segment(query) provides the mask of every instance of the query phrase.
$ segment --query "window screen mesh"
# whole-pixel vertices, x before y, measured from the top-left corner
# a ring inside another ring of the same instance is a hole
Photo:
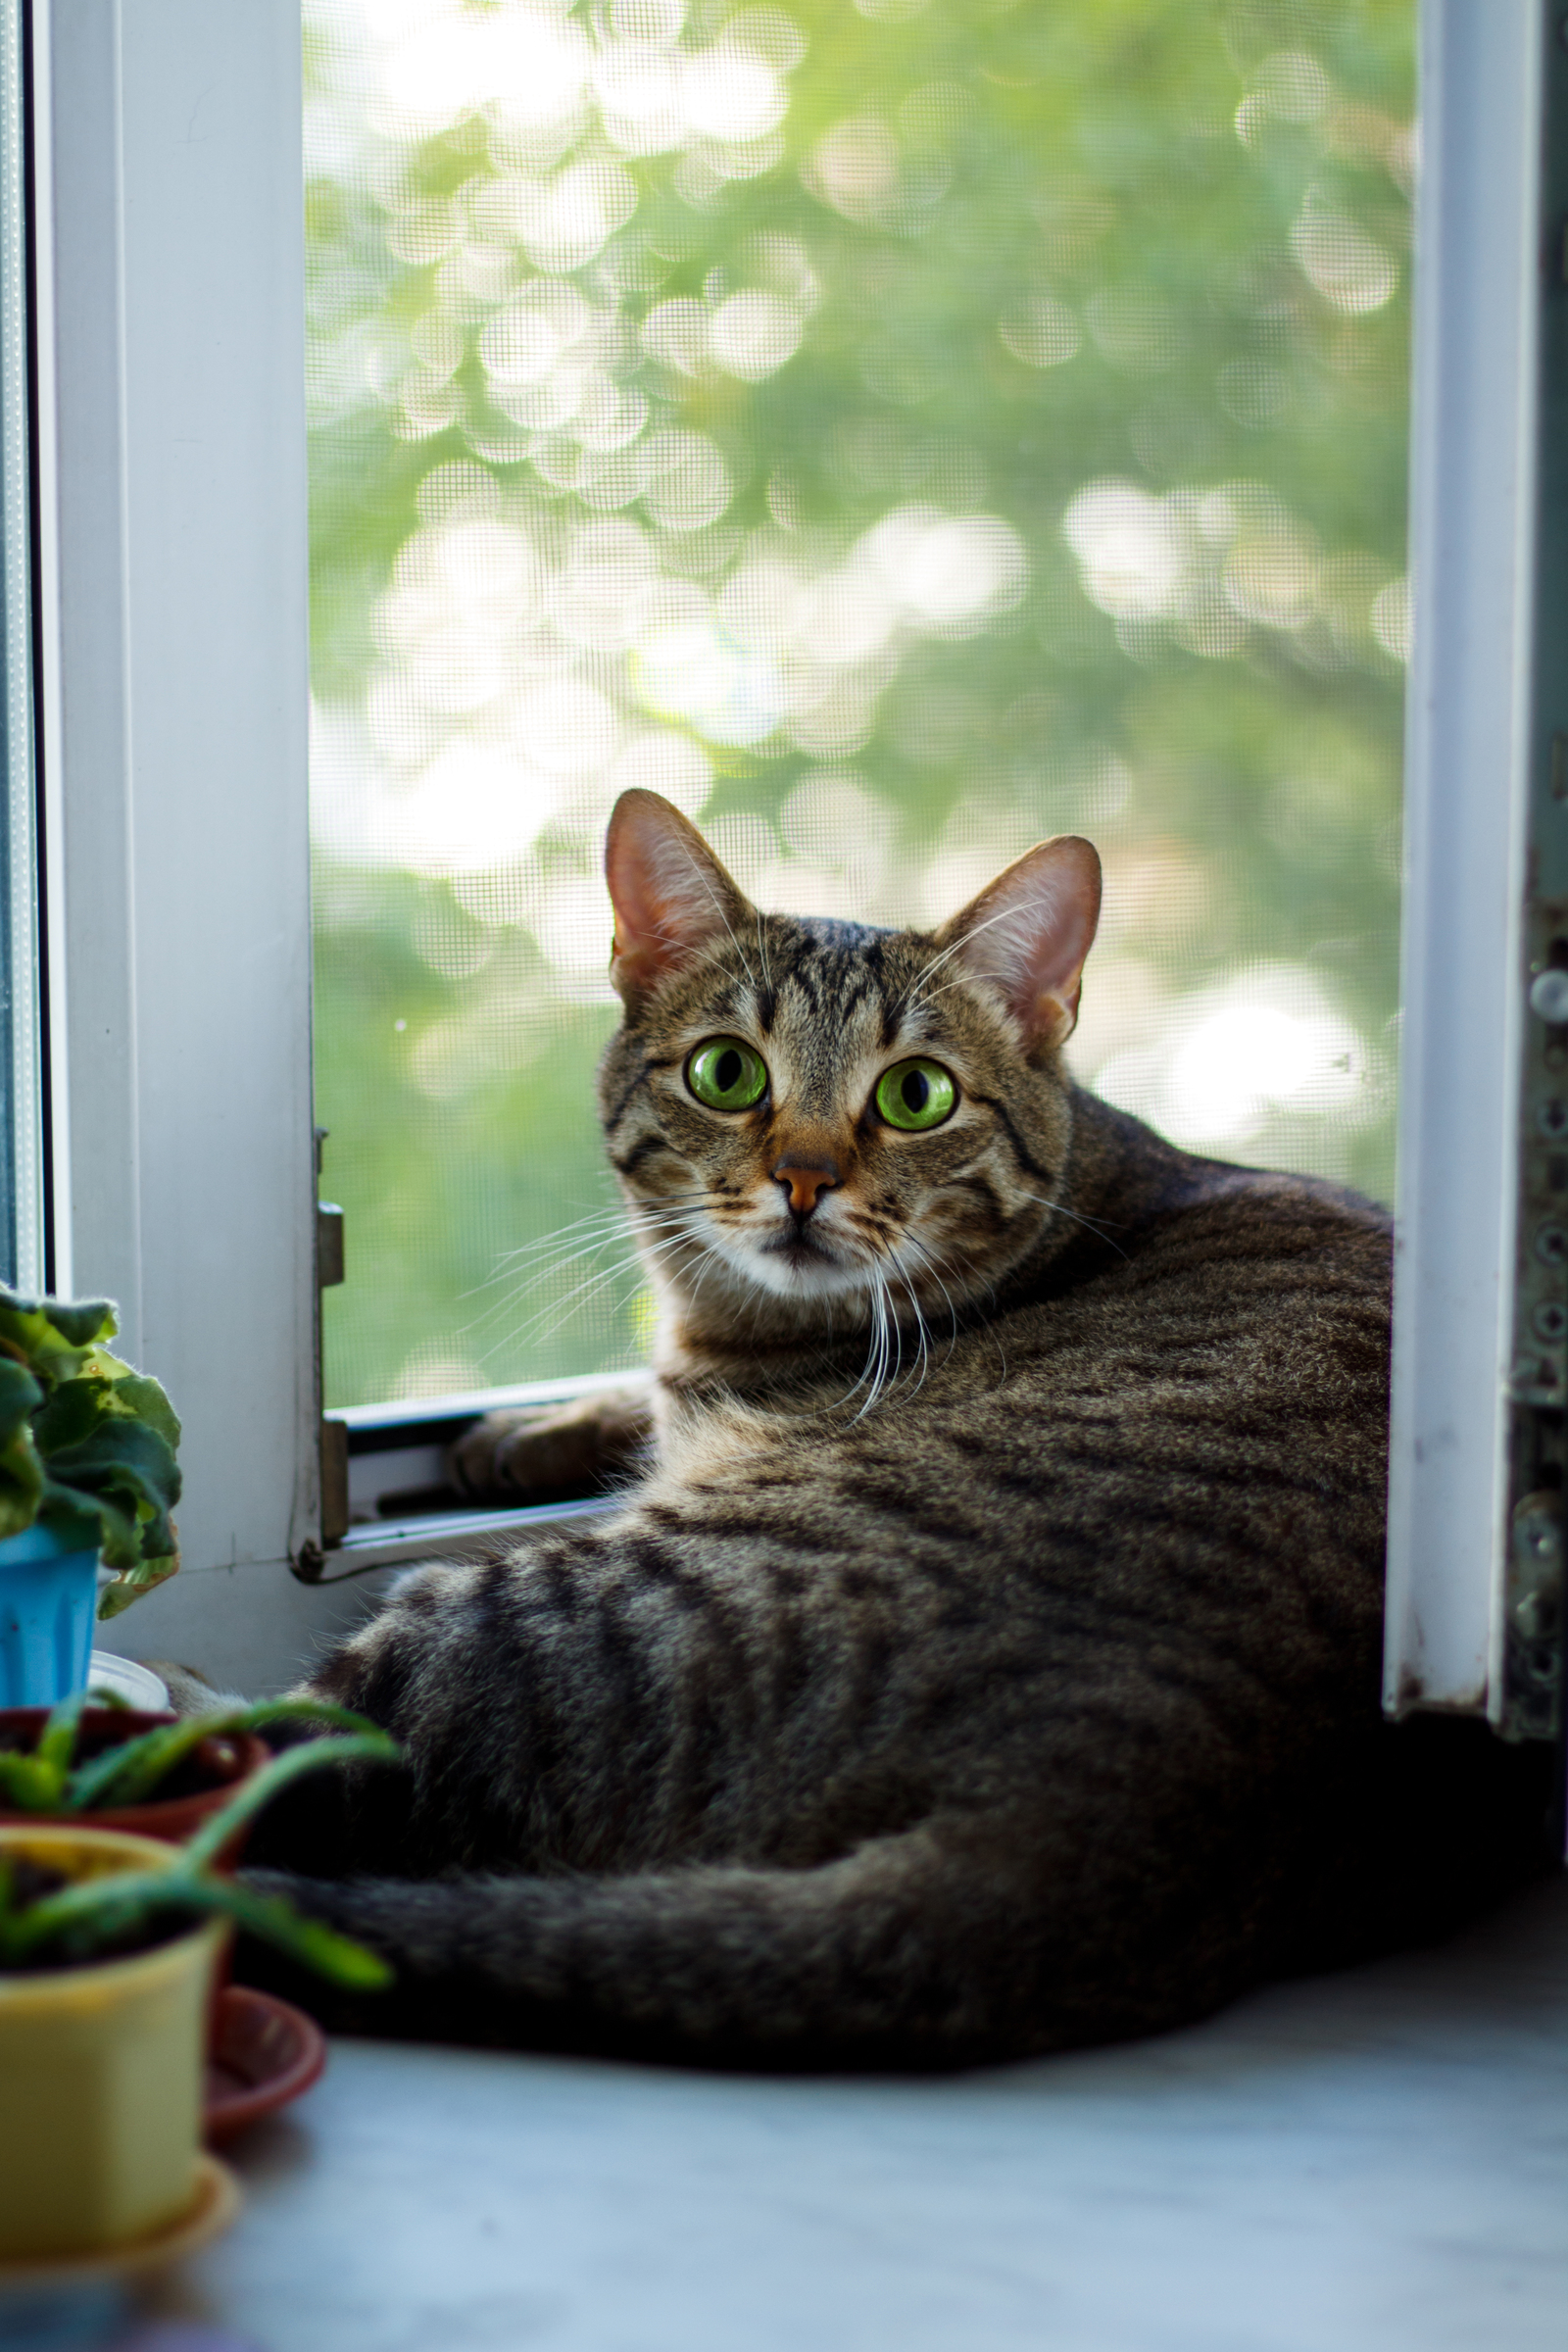
[[[318,1080],[329,1190],[347,1208],[349,1281],[326,1300],[329,1401],[418,1396],[620,1364],[643,1351],[648,1309],[622,1247],[584,1222],[611,1202],[591,1107],[593,1060],[613,1020],[599,844],[615,793],[647,783],[694,815],[761,905],[877,920],[938,919],[1042,833],[1085,831],[1105,858],[1106,912],[1071,1054],[1076,1072],[1187,1146],[1389,1190],[1395,1069],[1412,34],[1407,0],[791,0],[791,6],[524,0],[307,0],[307,142],[313,491]]]

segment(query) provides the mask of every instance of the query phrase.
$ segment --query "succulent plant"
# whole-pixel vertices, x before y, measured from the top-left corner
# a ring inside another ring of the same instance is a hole
[[[172,1848],[169,1866],[99,1875],[34,1891],[11,1855],[0,1850],[0,1973],[87,1963],[156,1933],[161,1925],[220,1915],[344,1988],[375,1991],[391,1983],[392,1971],[378,1956],[320,1923],[302,1916],[283,1898],[257,1892],[215,1869],[216,1860],[234,1836],[279,1789],[310,1770],[361,1761],[395,1762],[402,1751],[387,1735],[371,1731],[310,1741],[276,1756],[207,1822],[185,1845]]]
[[[52,1709],[31,1752],[0,1751],[0,1805],[17,1812],[55,1816],[132,1806],[153,1800],[161,1783],[206,1740],[258,1731],[279,1722],[317,1722],[349,1733],[375,1735],[376,1729],[368,1719],[325,1701],[300,1698],[263,1701],[153,1728],[77,1763],[74,1756],[82,1715],[91,1694],[84,1690],[71,1694]],[[92,1703],[124,1704],[104,1694]]]
[[[22,1532],[41,1516],[68,1512],[96,1521],[101,1560],[118,1575],[100,1597],[98,1614],[108,1618],[177,1570],[179,1555],[171,1511],[180,1495],[180,1474],[176,1459],[181,1426],[161,1385],[112,1354],[105,1344],[119,1329],[111,1302],[33,1299],[0,1286],[0,1540]]]

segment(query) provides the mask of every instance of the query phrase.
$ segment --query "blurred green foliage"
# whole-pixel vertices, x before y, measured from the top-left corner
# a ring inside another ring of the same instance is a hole
[[[609,1202],[590,1103],[592,1063],[614,1010],[599,978],[610,923],[593,879],[604,812],[622,782],[667,782],[766,904],[930,920],[1043,831],[1087,831],[1107,859],[1106,926],[1087,983],[1078,1069],[1196,1146],[1390,1188],[1396,1010],[1413,13],[1408,0],[790,0],[787,8],[621,0],[595,9],[422,0],[309,0],[307,141],[313,425],[313,649],[318,705],[317,1074],[330,1191],[346,1205],[349,1281],[326,1301],[329,1400],[342,1403],[600,1368],[641,1352],[646,1312],[618,1258],[503,1260]]]

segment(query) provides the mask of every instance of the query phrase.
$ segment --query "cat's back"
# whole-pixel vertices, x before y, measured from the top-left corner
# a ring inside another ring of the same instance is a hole
[[[1292,1633],[1316,1623],[1312,1669],[1373,1659],[1380,1607],[1390,1329],[1391,1235],[1384,1212],[1326,1184],[1204,1161],[1177,1152],[1133,1120],[1081,1097],[1075,1196],[1096,1205],[1069,1248],[961,1329],[930,1328],[923,1352],[906,1338],[898,1371],[871,1410],[854,1397],[815,1413],[699,1421],[671,1468],[671,1518],[713,1564],[728,1561],[740,1586],[770,1592],[780,1574],[820,1617],[926,1633],[945,1675],[972,1642],[976,1664],[995,1669],[1002,1646],[1030,1679],[1049,1662],[1151,1661],[1153,1635],[1199,1666],[1253,1654],[1288,1672]]]
[[[1382,1477],[1391,1332],[1392,1220],[1374,1202],[1324,1182],[1203,1159],[1179,1152],[1137,1121],[1080,1093],[1072,1198],[1087,1201],[1068,1246],[958,1327],[932,1318],[924,1353],[906,1351],[884,1403],[831,1434],[819,1429],[800,1453],[804,1470],[887,1446],[922,1448],[949,1437],[965,1449],[1000,1456],[1021,1445],[1034,1446],[1041,1489],[1058,1500],[1076,1458],[1062,1446],[1069,1431],[1098,1429],[1108,1443],[1076,1463],[1084,1483],[1114,1471],[1139,1477],[1147,1499],[1176,1456],[1222,1481],[1246,1453],[1283,1444],[1298,1473],[1347,1492]]]
[[[1026,1811],[1042,1853],[1051,1842],[1034,1814],[1071,1786],[1093,1810],[1132,1768],[1183,1815],[1233,1810],[1242,1789],[1303,1785],[1333,1729],[1375,1717],[1388,1352],[1388,1232],[1377,1212],[1325,1187],[1187,1159],[1118,1115],[1090,1105],[1081,1119],[1087,1153],[1105,1152],[1104,1180],[1078,1169],[1073,1198],[1095,1201],[1078,1243],[968,1324],[910,1343],[880,1397],[840,1394],[687,1397],[660,1467],[610,1517],[540,1534],[509,1561],[409,1592],[382,1642],[384,1671],[401,1674],[418,1643],[417,1709],[425,1726],[473,1719],[474,1685],[447,1667],[479,1629],[494,1718],[483,1747],[498,1851],[515,1852],[515,1694],[528,1692],[528,1757],[543,1740],[557,1760],[530,1797],[527,1850],[583,1863],[737,1859],[803,1866],[937,1812]],[[627,1797],[627,1748],[647,1762]]]
[[[1392,1301],[1392,1222],[1385,1211],[1356,1194],[1311,1178],[1247,1168],[1183,1153],[1129,1117],[1081,1093],[1077,1098],[1076,1193],[1095,1203],[1071,1245],[1011,1301],[1002,1317],[1036,1394],[1068,1397],[1077,1386],[1130,1407],[1167,1390],[1248,1392],[1261,1404],[1279,1396],[1315,1394],[1320,1411],[1387,1390]]]
[[[1191,1157],[1089,1099],[1081,1114],[1089,1151],[1112,1159],[1117,1176],[1101,1191],[1097,1222],[999,1322],[994,1337],[1007,1352],[1008,1374],[988,1406],[956,1418],[948,1443],[974,1470],[993,1464],[997,1530],[1023,1549],[1038,1539],[1058,1580],[1071,1554],[1114,1562],[1124,1591],[1157,1613],[1248,1645],[1250,1630],[1298,1597],[1351,1612],[1367,1644],[1376,1642],[1384,1541],[1393,1234],[1387,1213],[1359,1197],[1313,1179],[1250,1170]]]

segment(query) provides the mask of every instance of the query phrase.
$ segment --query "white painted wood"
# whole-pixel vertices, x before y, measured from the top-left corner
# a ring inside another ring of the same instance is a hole
[[[152,1603],[163,1647],[217,1607],[197,1583],[220,1570],[230,1626],[264,1610],[242,1573],[255,1563],[269,1592],[316,1511],[306,754],[306,536],[298,17],[287,0],[38,0],[35,31],[45,89],[41,220],[44,725],[51,857],[59,1287],[120,1299],[127,1351],[166,1380],[186,1420],[185,1579]],[[1530,542],[1538,0],[1427,0],[1423,67],[1427,167],[1420,205],[1415,510],[1416,646],[1411,694],[1404,1067],[1390,1586],[1389,1696],[1477,1706],[1494,1696],[1506,1293],[1512,1247],[1513,1006]],[[133,1613],[116,1624],[116,1642],[144,1647],[152,1623]]]
[[[17,1288],[34,1293],[43,1282],[43,1164],[33,693],[24,140],[22,0],[4,0],[0,8],[0,622],[4,635],[0,723],[4,733],[7,947],[5,1042],[11,1132],[7,1253]]]
[[[280,1562],[314,1525],[316,1503],[307,738],[307,567],[299,14],[291,0],[40,0],[35,23],[43,84],[41,214],[45,722],[52,840],[60,1288],[120,1301],[125,1352],[165,1381],[184,1420],[185,1499],[178,1514],[186,1570],[158,1612],[176,1639],[185,1595],[220,1567]],[[134,1611],[113,1629],[127,1646]]]
[[[1426,0],[1422,18],[1423,174],[1418,203],[1412,503],[1414,639],[1407,720],[1402,1050],[1385,1699],[1392,1709],[1426,1703],[1497,1713],[1511,1285],[1514,1259],[1520,945],[1533,545],[1541,0]]]

